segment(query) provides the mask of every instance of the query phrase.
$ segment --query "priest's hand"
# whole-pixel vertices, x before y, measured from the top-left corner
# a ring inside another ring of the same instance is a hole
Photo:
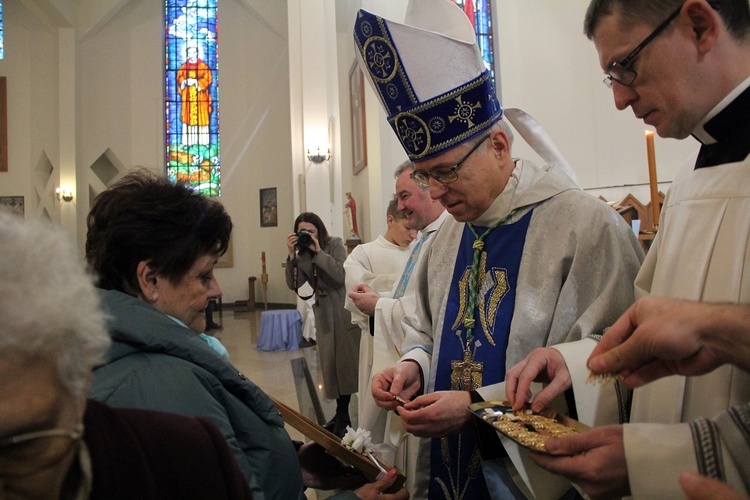
[[[636,302],[609,329],[593,351],[587,364],[593,374],[619,374],[629,388],[638,387],[662,377],[674,374],[690,376],[705,374],[726,362],[735,364],[745,369],[750,367],[750,309],[747,305],[713,304],[653,297],[647,297]]]
[[[472,403],[470,393],[466,391],[440,391],[420,396],[395,410],[400,416],[405,430],[419,437],[426,437],[435,438],[447,436],[463,430],[471,423],[471,414],[467,407]]]
[[[620,424],[594,428],[584,433],[548,439],[545,444],[548,454],[532,453],[531,457],[538,465],[556,474],[561,475],[580,486],[590,498],[610,498],[627,496],[630,494],[629,487],[627,465],[625,458],[623,435],[623,428]]]
[[[506,372],[506,396],[514,410],[519,410],[531,397],[530,386],[532,382],[544,382],[549,384],[534,397],[531,407],[532,411],[538,412],[546,407],[560,394],[564,392],[572,386],[571,377],[563,357],[559,351],[553,348],[536,348],[523,360]]]
[[[413,396],[419,392],[422,387],[422,382],[420,368],[417,363],[409,360],[399,362],[395,365],[385,369],[375,375],[372,379],[371,392],[376,404],[380,407],[392,410],[403,403],[396,399],[396,395],[403,400],[410,400]]]
[[[354,287],[349,291],[348,296],[360,312],[369,316],[374,316],[375,308],[377,303],[381,296],[369,286],[365,284],[361,283]]]

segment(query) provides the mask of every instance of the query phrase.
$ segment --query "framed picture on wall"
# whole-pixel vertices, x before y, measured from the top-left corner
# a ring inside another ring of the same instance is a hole
[[[357,174],[367,166],[366,129],[365,116],[364,85],[364,76],[356,61],[350,71],[349,77],[350,85],[351,123],[352,139],[353,167],[353,171],[355,175]]]
[[[222,268],[229,268],[233,267],[233,248],[232,239],[230,235],[227,251],[220,257],[215,267]]]
[[[7,210],[10,210],[11,213],[22,216],[24,215],[24,196],[5,196],[0,198],[0,208]]]
[[[276,227],[278,224],[277,193],[276,188],[265,188],[260,190],[260,223],[261,227]]]

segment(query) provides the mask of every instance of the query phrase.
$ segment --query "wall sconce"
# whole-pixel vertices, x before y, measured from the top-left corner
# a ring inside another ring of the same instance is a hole
[[[314,163],[319,164],[329,160],[331,155],[330,152],[330,147],[326,154],[321,154],[320,148],[318,145],[315,155],[311,153],[310,149],[307,150],[307,156],[308,160]]]
[[[57,199],[66,202],[70,202],[72,201],[74,197],[73,192],[72,190],[62,189],[58,187],[55,191]]]

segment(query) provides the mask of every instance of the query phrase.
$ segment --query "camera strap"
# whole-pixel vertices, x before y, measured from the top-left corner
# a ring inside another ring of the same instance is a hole
[[[311,283],[312,289],[312,293],[308,296],[304,296],[300,295],[298,290],[301,285],[299,283],[299,271],[298,260],[295,258],[293,261],[293,284],[295,292],[302,300],[306,300],[314,296],[316,292],[318,284],[318,270],[317,266],[313,262],[312,266],[313,272],[313,279]]]

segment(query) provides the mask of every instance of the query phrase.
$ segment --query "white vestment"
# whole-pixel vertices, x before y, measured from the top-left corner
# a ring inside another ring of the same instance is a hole
[[[404,295],[398,299],[390,298],[396,287],[388,294],[379,299],[375,307],[373,341],[373,354],[370,372],[370,377],[397,362],[401,356],[404,335],[402,321],[406,315],[413,312],[415,307],[415,287],[413,283],[416,273],[416,269],[408,282]],[[360,392],[360,400],[369,399],[368,411],[360,415],[360,426],[367,429],[378,429],[373,436],[373,443],[382,443],[396,449],[391,463],[406,475],[406,489],[412,493],[417,475],[417,455],[420,439],[405,432],[397,414],[375,406],[368,383],[367,393]],[[419,238],[424,238],[438,230],[445,220],[451,215],[444,211],[437,219],[425,227],[420,233]],[[422,250],[415,266],[417,269],[424,254]],[[398,276],[395,283],[399,283],[402,276]]]
[[[702,120],[692,134],[704,144],[697,159],[692,157],[670,186],[660,218],[659,230],[635,282],[636,299],[648,295],[705,302],[750,303],[750,158],[747,154],[750,104],[748,93],[749,77],[727,96]],[[677,479],[682,471],[697,471],[706,476],[720,478],[740,492],[750,492],[750,375],[736,367],[725,365],[703,376],[693,377],[672,376],[660,379],[634,391],[630,422],[624,426],[623,435],[631,494],[636,498],[685,498]],[[562,351],[568,367],[584,366],[593,346],[588,345],[578,350],[567,344]]]
[[[659,231],[636,282],[636,294],[715,302],[750,303],[750,158],[741,162],[694,170],[692,161],[675,179],[666,198]],[[696,457],[702,455],[696,449],[690,424],[664,425],[692,421],[700,417],[712,418],[729,407],[750,402],[750,375],[736,367],[726,365],[700,377],[673,376],[658,380],[635,391],[631,417],[632,425],[626,425],[624,436],[631,491],[634,497],[682,497],[676,477],[684,470],[698,470],[699,465]],[[730,455],[727,446],[722,447],[722,457],[707,457],[724,462],[726,481],[739,491],[747,492],[737,470],[738,463],[750,460],[747,441],[745,441],[745,456],[739,461]]]
[[[375,241],[356,246],[349,255],[344,263],[346,289],[349,291],[360,283],[368,285],[381,295],[390,293],[410,254],[410,247],[401,247],[389,241],[380,234]],[[370,392],[373,358],[373,337],[370,332],[369,317],[360,312],[347,295],[344,307],[352,313],[352,322],[360,326],[361,333],[359,357],[358,426],[371,431],[374,444],[382,442],[384,422],[378,427],[372,414],[378,413],[379,408],[375,404]]]
[[[490,226],[514,209],[519,209],[508,224],[513,224],[533,210],[521,259],[515,305],[506,354],[506,369],[520,361],[536,347],[551,346],[599,334],[633,303],[633,280],[640,265],[642,251],[631,229],[617,213],[601,201],[582,191],[558,168],[548,166],[540,167],[520,159],[506,188],[475,224],[479,226]],[[416,313],[403,321],[407,334],[404,348],[412,347],[403,357],[416,360],[421,366],[425,379],[425,392],[431,392],[435,385],[435,373],[431,369],[431,361],[438,358],[444,323],[454,318],[444,318],[458,249],[465,225],[450,218],[422,251],[426,253],[413,280],[416,287]],[[607,391],[598,391],[594,403],[607,410],[608,414],[592,412],[577,415],[587,424],[620,422],[617,402],[619,395],[612,384]],[[505,400],[504,382],[480,388],[478,392],[486,400]],[[420,481],[429,470],[428,455],[420,451]],[[414,498],[421,498],[425,492],[421,480]]]

